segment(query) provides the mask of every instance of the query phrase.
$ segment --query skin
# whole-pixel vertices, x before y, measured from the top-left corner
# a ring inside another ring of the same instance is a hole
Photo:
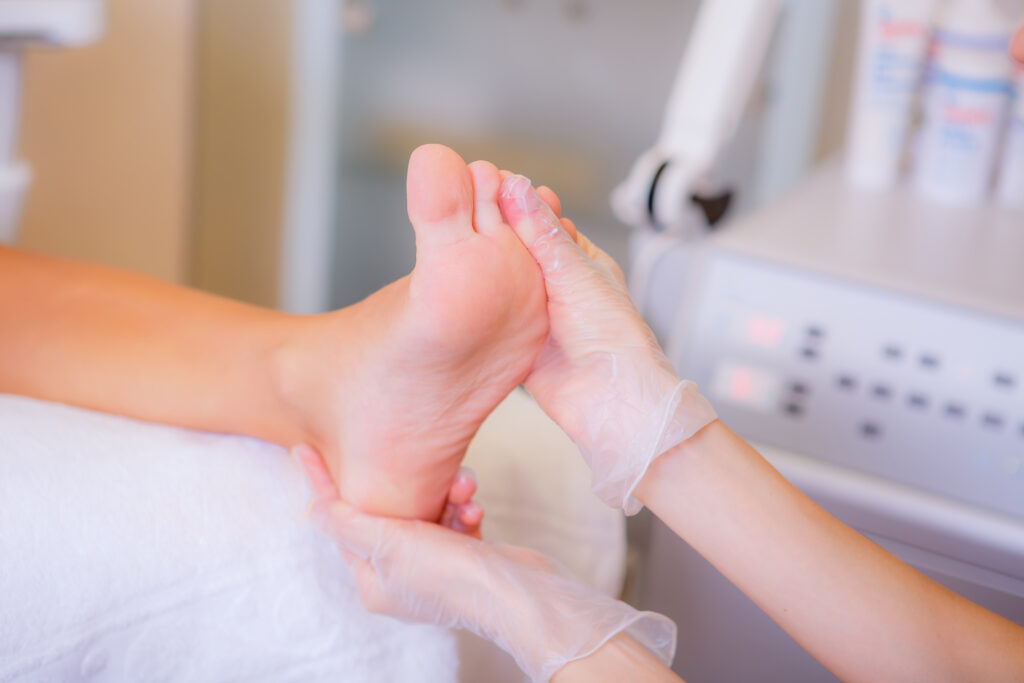
[[[501,216],[497,201],[502,176],[493,165],[480,161],[468,166],[451,150],[435,144],[418,148],[410,159],[407,189],[410,218],[416,233],[417,258],[414,272],[355,305],[332,314],[304,319],[298,334],[279,357],[286,404],[308,418],[306,442],[324,454],[345,500],[368,512],[408,518],[437,520],[447,489],[478,426],[508,393],[525,379],[547,335],[544,288],[538,266]],[[342,425],[341,429],[325,429],[322,425]]]
[[[757,452],[717,420],[690,439],[654,460],[634,494],[683,539],[714,565],[825,666],[842,680],[1024,680],[1024,629],[968,601],[910,567],[824,511],[782,477]],[[625,292],[620,273],[608,268],[608,256],[580,237],[548,230],[560,221],[546,207],[534,202],[531,213],[510,205],[507,216],[544,271],[549,300],[567,302],[585,317],[591,300],[609,301],[612,294]],[[584,337],[561,325],[560,313],[549,306],[553,340],[572,358],[595,343],[613,347],[620,339],[628,341],[618,353],[635,355],[636,346],[628,340],[641,336],[647,327],[633,307],[618,308],[615,316],[592,315]],[[585,404],[545,405],[555,395],[540,391],[533,393],[542,406],[571,436],[587,418]],[[647,374],[664,372],[664,355],[655,347],[648,347]],[[559,420],[560,410],[578,413]]]
[[[284,445],[309,441],[325,451],[348,496],[373,512],[431,519],[459,519],[465,529],[477,529],[482,513],[469,502],[473,486],[454,477],[465,446],[484,417],[531,366],[527,361],[547,341],[535,312],[522,315],[528,329],[510,322],[518,311],[537,308],[536,269],[520,257],[491,282],[492,266],[503,268],[507,236],[493,210],[496,168],[480,163],[466,167],[442,149],[417,150],[423,165],[410,165],[410,211],[422,256],[413,275],[360,306],[313,318],[290,317],[114,270],[0,249],[0,358],[0,390],[186,427],[252,435]],[[862,578],[888,572],[906,578],[918,603],[963,621],[966,635],[984,633],[995,643],[1006,643],[1007,663],[1017,665],[1020,633],[939,587],[926,585],[857,539],[840,532],[841,555],[864,555],[850,573]],[[764,582],[743,574],[721,546],[701,537],[653,482],[655,466],[636,493],[685,538],[690,534],[711,555],[723,553],[718,565],[756,600]],[[751,450],[717,423],[693,440],[755,480],[768,475]],[[438,388],[448,408],[470,406],[449,425],[450,410],[431,413],[415,402],[401,404],[410,393],[390,392],[386,381],[397,366],[412,386]],[[825,657],[832,644],[815,628],[801,629],[802,618],[787,622],[789,607],[765,596],[763,607],[808,641],[805,647]],[[390,341],[396,331],[427,344],[443,361],[425,366]],[[590,658],[602,672],[631,657],[618,638]],[[834,523],[816,513],[800,517],[810,524],[788,541],[827,536]],[[508,360],[498,379],[478,381],[495,344]],[[359,405],[342,388],[381,386],[382,394],[374,405]],[[778,483],[776,493],[790,514],[804,506],[797,492]],[[379,364],[368,374],[359,364],[378,352],[374,341],[385,348],[393,368]],[[419,310],[450,314],[453,300],[455,319],[443,318],[450,326],[416,317]],[[986,647],[968,648],[962,664],[988,662]],[[475,290],[480,283],[511,282],[522,286],[510,291]],[[1024,64],[1024,29],[1013,39],[1011,54]],[[504,303],[506,316],[479,316],[481,307]],[[439,430],[424,442],[422,424],[432,419]],[[911,640],[923,650],[937,649],[936,638]],[[543,187],[538,194],[557,212],[557,198]],[[563,218],[562,227],[575,238],[575,226]],[[593,258],[596,254],[581,235],[579,243]],[[585,420],[566,411],[563,422]],[[374,424],[395,426],[395,431],[368,428]],[[815,626],[832,622],[819,614]],[[658,463],[687,458],[663,456]],[[558,675],[571,675],[575,662]],[[751,512],[769,520],[763,508]],[[904,630],[919,628],[899,622]]]
[[[845,681],[907,681],[1024,680],[1024,628],[974,604],[922,574],[830,515],[787,481],[751,447],[718,420],[678,447],[655,460],[636,491],[639,498],[686,542],[703,555],[833,674]]]
[[[467,165],[450,149],[430,144],[413,152],[409,170],[409,212],[418,245],[415,271],[355,306],[319,316],[294,316],[250,306],[123,271],[0,248],[0,391],[201,430],[251,435],[286,446],[307,441],[323,452],[347,499],[363,509],[393,516],[439,520],[468,443],[484,418],[526,376],[548,332],[543,283],[536,263],[502,219],[496,202],[501,173],[486,161]],[[479,510],[469,515],[467,526],[479,525]]]
[[[425,620],[448,625],[455,624],[496,638],[503,647],[518,647],[526,651],[544,629],[538,627],[539,620],[557,632],[579,627],[572,622],[552,624],[552,620],[579,608],[571,599],[568,605],[558,603],[560,593],[542,589],[524,592],[522,584],[505,580],[519,566],[534,572],[556,572],[547,558],[529,549],[467,541],[465,535],[427,522],[377,517],[364,514],[342,501],[323,459],[308,445],[297,446],[292,451],[305,473],[314,497],[310,514],[315,524],[337,542],[340,553],[352,572],[361,602],[369,611],[408,620]],[[563,682],[602,680],[677,681],[681,680],[647,650],[625,634],[618,634],[588,657],[560,668],[552,680]],[[491,617],[505,615],[492,623]]]
[[[654,657],[648,650],[626,635],[618,634],[601,648],[587,658],[571,662],[558,671],[551,679],[552,683],[572,683],[634,681],[643,681],[647,683],[667,683],[683,681],[680,677]]]
[[[757,452],[716,419],[693,437],[656,458],[633,493],[686,542],[696,549],[836,676],[851,681],[901,681],[1024,680],[1024,628],[973,604],[920,573],[828,514],[782,477]],[[635,308],[606,306],[625,294],[625,284],[609,258],[539,201],[503,204],[503,212],[544,273],[552,329],[545,347],[559,351],[545,362],[544,352],[536,364],[542,377],[574,366],[580,383],[589,366],[576,363],[596,344],[605,352],[637,355],[636,340],[650,334]],[[591,655],[564,666],[553,681],[674,680],[672,673],[641,647],[621,634]],[[556,382],[535,382],[532,373],[526,384],[542,407],[572,436],[587,423],[587,402],[564,403]],[[448,577],[461,563],[467,582],[479,581],[477,564],[452,532],[438,531],[426,547],[453,559],[443,567]],[[365,590],[376,597],[369,605],[385,611],[395,598],[384,591],[374,568],[364,561],[356,569]],[[426,567],[417,574],[418,585],[402,585],[402,589],[424,601],[458,602],[458,595],[440,594]],[[664,357],[656,346],[643,344],[649,366],[638,371],[656,374],[666,371]],[[331,532],[343,548],[349,541],[345,509],[325,510],[337,516]],[[415,533],[402,522],[377,518],[373,522],[390,533]],[[523,595],[515,595],[504,606],[509,613],[530,612]]]

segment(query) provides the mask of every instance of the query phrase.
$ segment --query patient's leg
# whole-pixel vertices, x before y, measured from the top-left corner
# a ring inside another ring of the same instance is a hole
[[[320,406],[308,427],[312,442],[325,454],[344,498],[369,512],[414,518],[437,519],[469,441],[486,416],[528,373],[548,331],[545,291],[539,267],[509,226],[503,222],[497,201],[502,177],[496,167],[480,161],[468,166],[452,150],[434,145],[417,148],[410,160],[407,185],[409,215],[416,235],[417,257],[413,272],[354,306],[316,319],[304,343],[286,353],[287,375],[293,378],[286,390],[293,403]],[[326,364],[311,361],[330,357]]]

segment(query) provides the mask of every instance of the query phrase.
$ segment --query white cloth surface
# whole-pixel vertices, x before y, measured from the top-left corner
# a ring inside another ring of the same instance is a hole
[[[253,439],[191,432],[19,397],[0,395],[0,681],[455,681],[475,682],[504,683],[525,680],[511,658],[494,646],[467,633],[459,634],[457,658],[453,637],[448,632],[366,614],[357,603],[348,574],[333,548],[308,525],[304,512],[309,497],[298,468],[281,448]],[[528,546],[560,560],[582,580],[612,597],[620,592],[626,560],[623,514],[604,505],[589,491],[589,473],[575,446],[523,391],[517,390],[483,423],[465,461],[477,471],[486,539]]]
[[[358,604],[347,571],[332,547],[305,520],[308,495],[298,467],[282,449],[253,439],[194,432],[0,394],[0,681],[456,681],[458,661],[453,634],[430,626],[412,625],[365,613]]]

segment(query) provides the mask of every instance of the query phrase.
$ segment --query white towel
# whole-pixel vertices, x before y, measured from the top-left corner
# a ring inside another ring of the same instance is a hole
[[[358,605],[345,568],[331,546],[314,531],[303,516],[309,497],[296,464],[279,448],[253,439],[197,433],[11,396],[0,396],[0,681],[455,681],[458,663],[451,633],[366,614]]]

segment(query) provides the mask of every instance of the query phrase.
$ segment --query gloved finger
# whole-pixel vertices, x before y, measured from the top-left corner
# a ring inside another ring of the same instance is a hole
[[[1013,39],[1011,45],[1011,54],[1019,63],[1024,64],[1024,26],[1018,29],[1018,30]]]
[[[473,500],[460,504],[447,504],[442,514],[440,525],[462,534],[474,535],[478,530],[484,514],[483,508]]]
[[[511,176],[503,183],[499,198],[499,203],[503,216],[540,266],[549,285],[552,279],[566,263],[587,258],[565,229],[560,221],[532,187],[529,180],[521,176]]]
[[[597,246],[581,232],[577,232],[576,241],[584,253],[592,260],[607,269],[619,282],[625,288],[625,277],[618,263],[599,247]]]
[[[457,521],[457,515],[458,505],[449,502],[445,505],[438,523],[442,526],[446,527],[455,531],[461,531],[456,527]]]
[[[472,501],[459,507],[457,511],[457,519],[462,528],[462,532],[476,537],[481,539],[480,529],[484,515],[484,509],[478,504]]]
[[[448,503],[455,505],[460,505],[470,502],[477,489],[475,474],[471,468],[465,467],[460,467],[449,490],[448,499]]]
[[[550,192],[550,197],[541,196],[543,202],[544,200],[557,216],[560,216],[562,207],[560,201],[554,191],[542,185],[542,188]],[[510,171],[502,169],[499,173],[503,185],[510,177],[514,177],[517,175]],[[548,201],[548,199],[553,199],[553,202]]]
[[[536,190],[541,199],[550,207],[555,216],[561,218],[562,208],[560,200],[554,191],[546,186],[539,186]]]
[[[351,573],[360,602],[367,611],[374,613],[390,613],[394,607],[383,589],[381,579],[371,561],[356,556],[344,549],[340,549],[343,558]]]
[[[315,500],[330,500],[338,498],[338,491],[334,481],[321,455],[307,444],[301,444],[292,448],[291,452],[301,465]]]
[[[387,525],[401,524],[399,522],[365,515],[338,498],[329,501],[321,500],[314,503],[310,516],[314,524],[343,550],[362,559],[370,558],[378,546],[382,537],[387,533]]]

